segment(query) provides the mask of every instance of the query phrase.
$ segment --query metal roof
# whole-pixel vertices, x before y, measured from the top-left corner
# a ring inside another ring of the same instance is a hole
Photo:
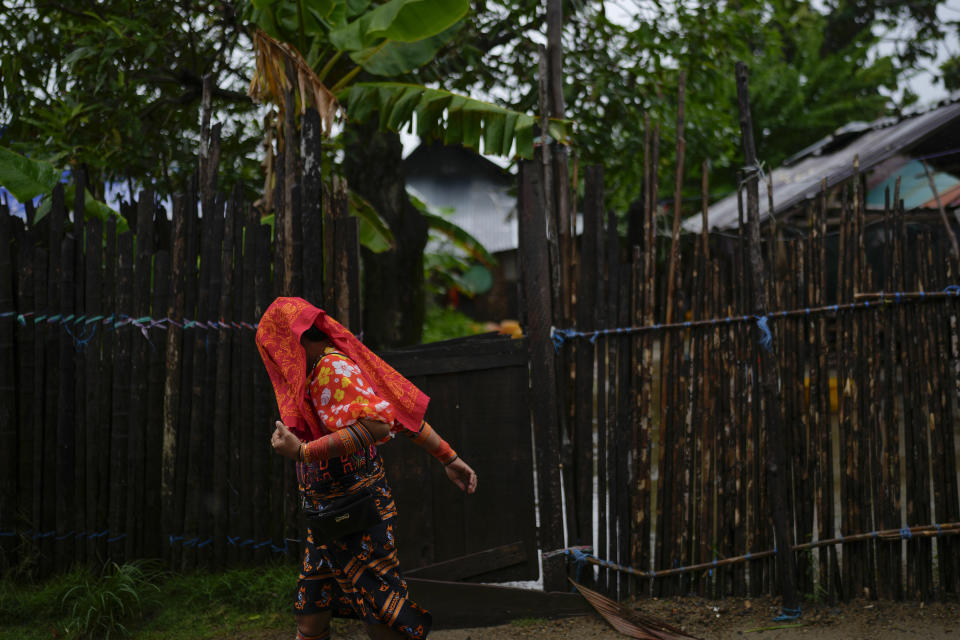
[[[773,171],[774,213],[784,212],[805,201],[814,198],[819,191],[822,179],[826,179],[829,188],[853,176],[855,158],[859,155],[860,171],[867,171],[896,154],[901,153],[960,116],[960,102],[954,102],[892,124],[890,118],[879,119],[866,132],[838,150],[826,154],[832,144],[837,144],[851,133],[841,128],[835,134],[809,147],[791,158],[795,163],[780,167]],[[711,230],[737,228],[739,221],[737,198],[735,193],[710,205],[708,212],[708,225]],[[760,180],[760,220],[769,216],[769,202],[766,183]],[[683,228],[691,232],[699,232],[703,226],[700,214],[684,219]],[[802,156],[804,152],[808,154],[822,154]]]

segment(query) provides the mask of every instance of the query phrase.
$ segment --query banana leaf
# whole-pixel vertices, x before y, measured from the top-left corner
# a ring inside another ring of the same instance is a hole
[[[469,0],[390,0],[363,14],[345,26],[331,31],[329,35],[330,42],[340,51],[359,51],[373,47],[385,41],[412,43],[427,39],[447,30],[465,17],[469,9]]]
[[[424,138],[442,138],[445,144],[462,145],[479,151],[482,139],[484,153],[507,156],[514,147],[518,155],[524,158],[533,158],[533,136],[536,120],[533,116],[440,89],[432,89],[419,85],[395,82],[365,82],[352,85],[337,94],[339,101],[347,104],[347,117],[362,122],[377,112],[381,128],[397,132],[416,115],[418,135]],[[549,123],[549,134],[563,144],[569,141],[571,121],[552,119]]]
[[[61,171],[49,163],[28,158],[6,148],[0,146],[0,185],[7,189],[17,201],[25,202],[43,194],[48,194],[61,177]]]

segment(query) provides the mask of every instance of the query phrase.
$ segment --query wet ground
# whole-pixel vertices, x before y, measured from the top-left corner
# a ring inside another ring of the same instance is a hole
[[[960,639],[960,603],[907,603],[860,600],[840,604],[806,603],[801,619],[776,623],[773,619],[779,611],[779,602],[774,598],[710,600],[690,598],[645,600],[638,608],[646,615],[653,616],[704,640],[786,640],[790,639],[851,640]],[[503,626],[436,631],[429,636],[434,640],[523,640],[532,638],[613,640],[628,637],[616,632],[599,614],[556,620],[522,619]],[[367,638],[359,624],[336,620],[332,639],[359,640]],[[293,634],[271,634],[243,640],[290,640]]]

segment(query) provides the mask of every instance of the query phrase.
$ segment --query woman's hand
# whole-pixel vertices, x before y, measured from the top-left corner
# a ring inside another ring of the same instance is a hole
[[[271,443],[275,451],[279,454],[290,459],[297,460],[299,447],[301,443],[299,439],[291,432],[287,426],[280,421],[275,421],[276,428],[271,437]]]
[[[446,465],[444,470],[447,476],[455,485],[468,494],[475,493],[477,486],[477,475],[468,464],[458,457],[452,462]]]

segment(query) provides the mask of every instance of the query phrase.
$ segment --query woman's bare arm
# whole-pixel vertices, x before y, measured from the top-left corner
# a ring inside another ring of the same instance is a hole
[[[475,493],[477,486],[477,475],[469,465],[461,459],[458,455],[431,425],[424,421],[419,432],[405,432],[414,442],[444,464],[446,474],[450,480],[462,490],[469,494]]]

